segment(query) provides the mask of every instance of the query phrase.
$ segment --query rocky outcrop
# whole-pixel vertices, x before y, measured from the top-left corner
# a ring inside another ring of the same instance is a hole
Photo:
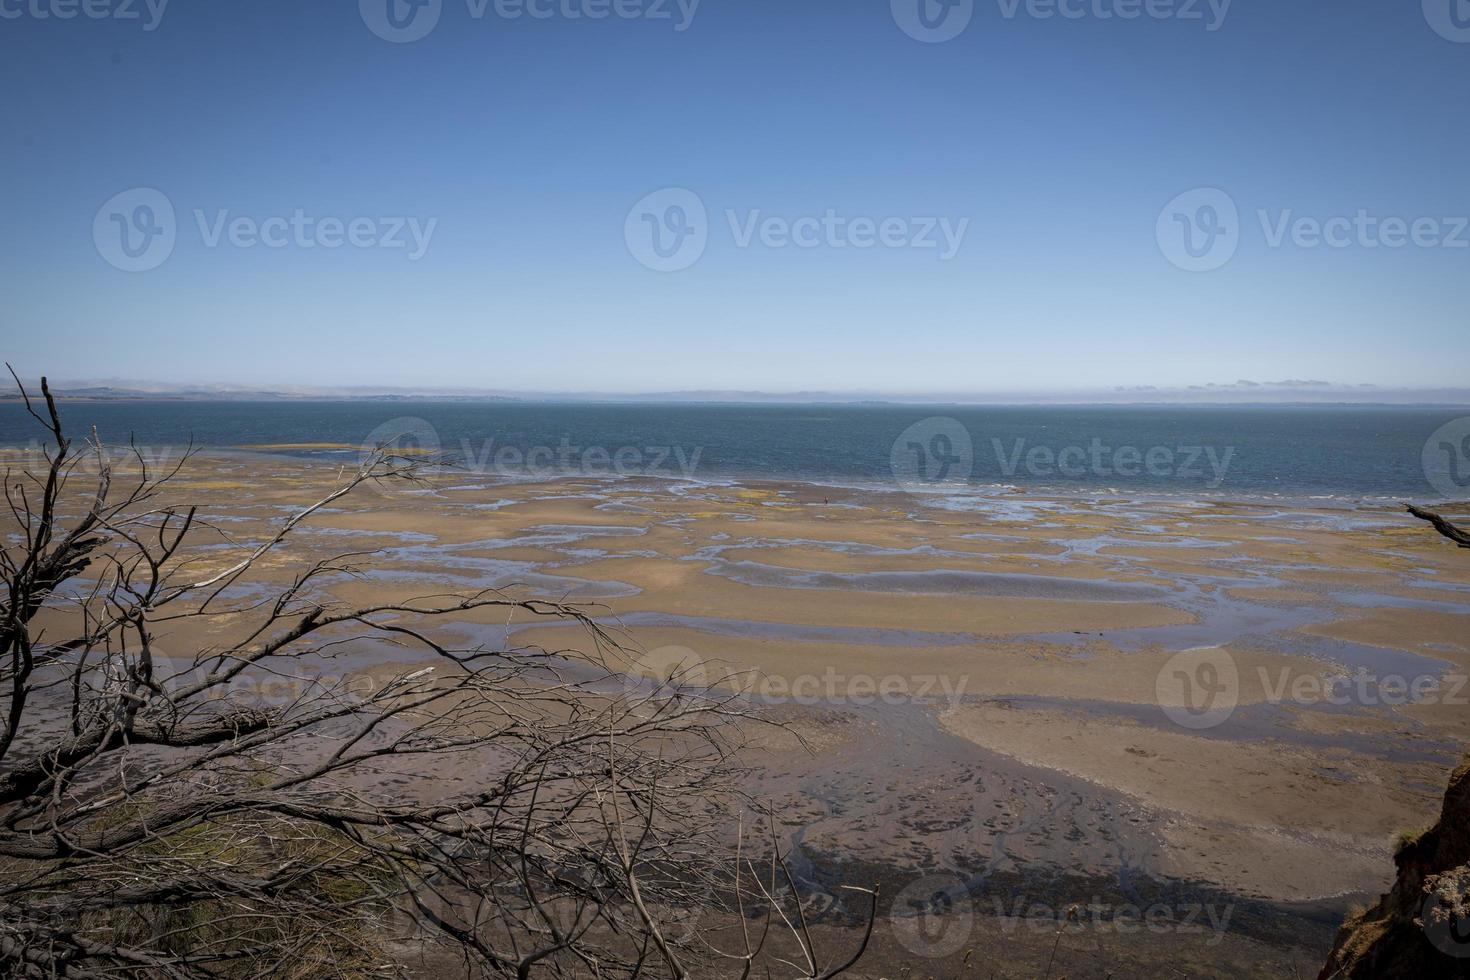
[[[1470,980],[1470,755],[1452,775],[1438,823],[1415,839],[1405,842],[1394,857],[1398,871],[1394,887],[1372,908],[1347,918],[1318,980],[1416,980],[1438,978]]]

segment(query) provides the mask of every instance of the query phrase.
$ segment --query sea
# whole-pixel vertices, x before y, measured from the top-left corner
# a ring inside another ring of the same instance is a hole
[[[161,460],[192,446],[210,452],[250,451],[316,457],[351,457],[374,445],[411,448],[488,479],[538,478],[557,474],[718,482],[773,480],[944,493],[1017,491],[1058,494],[1128,492],[1216,499],[1292,498],[1305,500],[1414,501],[1470,498],[1470,408],[1344,405],[1168,406],[1015,406],[846,404],[629,403],[417,400],[205,401],[131,400],[63,401],[62,416],[72,439],[85,438],[93,428],[109,447],[133,445]],[[47,434],[16,402],[0,403],[0,444],[10,447],[42,446]]]

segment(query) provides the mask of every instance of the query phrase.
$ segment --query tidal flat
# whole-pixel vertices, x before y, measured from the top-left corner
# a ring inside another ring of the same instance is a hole
[[[1188,964],[1191,976],[1314,974],[1344,912],[1390,885],[1395,836],[1433,821],[1447,775],[1470,737],[1470,560],[1396,507],[1111,494],[1049,497],[997,491],[957,507],[952,496],[778,482],[575,477],[521,481],[457,472],[432,476],[419,486],[369,487],[320,511],[256,566],[256,587],[284,586],[310,563],[351,551],[358,570],[325,578],[319,587],[344,602],[483,589],[583,604],[625,642],[629,683],[654,682],[676,664],[709,689],[732,688],[781,727],[753,726],[746,750],[751,796],[771,807],[817,928],[846,937],[857,913],[841,884],[882,885],[882,914],[862,975],[940,975],[1036,973],[1056,943],[1054,972],[1072,977],[1132,974],[1155,963]],[[224,567],[270,537],[290,512],[327,494],[341,476],[334,464],[258,453],[200,456],[169,488],[170,503],[199,505],[196,568]],[[556,650],[586,639],[568,622],[468,615],[445,627],[465,642]],[[368,673],[413,664],[413,649],[363,646],[349,661]],[[231,628],[227,616],[160,639],[185,648]],[[913,913],[943,907],[946,936],[913,930]]]

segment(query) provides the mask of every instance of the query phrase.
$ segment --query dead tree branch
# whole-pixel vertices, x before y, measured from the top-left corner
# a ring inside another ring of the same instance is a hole
[[[720,842],[739,792],[738,734],[748,714],[734,693],[688,689],[677,676],[643,693],[618,672],[619,640],[578,607],[489,591],[344,604],[331,587],[357,567],[343,556],[309,564],[284,584],[242,589],[307,519],[371,481],[415,479],[413,461],[371,453],[329,493],[291,515],[240,558],[221,562],[189,548],[201,520],[194,507],[169,503],[172,481],[195,450],[160,471],[131,447],[127,478],[95,433],[83,452],[70,443],[46,382],[39,408],[20,386],[28,410],[49,439],[39,459],[4,473],[12,525],[0,551],[0,849],[0,975],[24,977],[366,977],[393,971],[393,942],[451,946],[477,974],[522,977],[713,977],[724,960],[681,923],[709,911],[745,929],[746,882]],[[498,621],[552,619],[580,627],[580,650],[491,649],[446,639],[444,625],[492,614]],[[803,955],[794,976],[835,976],[857,961],[822,972],[789,874],[776,854],[770,884],[759,884],[768,922],[784,919]],[[748,942],[734,970],[794,975]],[[385,649],[405,663],[386,672],[353,670],[352,662],[380,663]]]

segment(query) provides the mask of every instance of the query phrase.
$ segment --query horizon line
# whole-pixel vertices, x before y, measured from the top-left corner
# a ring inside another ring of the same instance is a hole
[[[933,392],[811,389],[788,391],[749,389],[689,389],[656,391],[532,390],[455,385],[315,384],[204,382],[166,382],[125,379],[63,379],[52,384],[46,376],[33,376],[37,383],[21,379],[34,400],[43,380],[56,398],[76,401],[265,402],[314,401],[425,401],[557,403],[768,404],[1018,406],[1027,405],[1165,405],[1184,406],[1335,405],[1451,407],[1470,406],[1470,387],[1435,385],[1417,387],[1335,383],[1320,380],[1246,381],[1173,386],[1119,385],[1086,389]],[[21,401],[21,391],[0,389],[0,401]]]

